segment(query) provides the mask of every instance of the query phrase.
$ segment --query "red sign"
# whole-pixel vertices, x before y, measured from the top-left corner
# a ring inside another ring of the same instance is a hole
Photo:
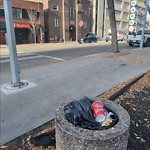
[[[116,31],[120,34],[123,34],[123,31]]]
[[[80,27],[84,26],[83,25],[83,21],[80,21],[79,24]]]
[[[30,28],[30,25],[28,24],[16,23],[14,23],[14,28]]]

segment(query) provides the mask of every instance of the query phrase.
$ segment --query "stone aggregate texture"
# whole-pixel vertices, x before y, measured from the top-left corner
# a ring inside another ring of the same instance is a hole
[[[105,130],[89,130],[78,127],[76,127],[67,120],[64,115],[64,106],[68,104],[68,102],[63,104],[57,109],[56,114],[56,141],[56,149],[59,150],[109,150],[126,150],[127,148],[129,134],[130,118],[127,112],[124,108],[117,104],[113,102],[106,99],[102,99],[101,100],[104,104],[106,106],[114,111],[115,111],[119,118],[119,122],[113,127],[109,129]],[[95,98],[96,101],[101,99],[98,99],[100,98]]]

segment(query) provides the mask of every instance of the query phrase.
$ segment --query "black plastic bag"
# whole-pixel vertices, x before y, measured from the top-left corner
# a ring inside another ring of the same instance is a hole
[[[94,101],[87,97],[85,97],[80,100],[75,100],[71,102],[67,105],[64,107],[64,111],[66,119],[70,122],[76,126],[81,127],[85,129],[96,130],[104,130],[113,127],[118,121],[118,117],[116,113],[110,109],[105,106],[104,107],[108,112],[112,112],[114,114],[110,116],[113,120],[113,121],[110,126],[104,126],[102,127],[100,123],[96,122],[94,116],[93,117],[93,112],[91,108],[91,106]]]

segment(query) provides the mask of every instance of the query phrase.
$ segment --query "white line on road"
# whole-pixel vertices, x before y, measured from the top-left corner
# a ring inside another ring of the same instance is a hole
[[[97,54],[93,54],[84,56],[82,57],[93,57],[99,55]]]
[[[49,56],[43,55],[41,55],[35,54],[42,57],[46,57],[52,59],[63,61],[65,59],[63,59],[56,57]]]
[[[60,58],[48,56],[42,55],[37,55],[39,56],[34,56],[21,58],[18,58],[19,61],[24,60],[32,59],[37,58],[47,57],[47,58],[63,61],[61,60],[65,60]],[[4,60],[0,61],[0,63],[3,63],[10,62],[10,60]]]

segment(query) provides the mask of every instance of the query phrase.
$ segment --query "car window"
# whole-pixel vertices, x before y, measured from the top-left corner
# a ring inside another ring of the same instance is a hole
[[[88,35],[88,38],[91,38],[92,36],[93,35]]]
[[[87,38],[95,38],[97,36],[95,34],[89,33],[84,36]]]
[[[93,38],[97,36],[95,34],[91,34],[91,38],[92,36]]]
[[[90,34],[86,34],[85,37],[88,37],[89,35]]]
[[[141,35],[142,33],[141,29],[140,31],[137,32],[137,35]]]
[[[145,34],[150,34],[150,30],[145,30]]]
[[[145,30],[144,34],[150,34],[150,30]],[[137,35],[141,35],[142,34],[142,30],[141,30],[137,32]]]

